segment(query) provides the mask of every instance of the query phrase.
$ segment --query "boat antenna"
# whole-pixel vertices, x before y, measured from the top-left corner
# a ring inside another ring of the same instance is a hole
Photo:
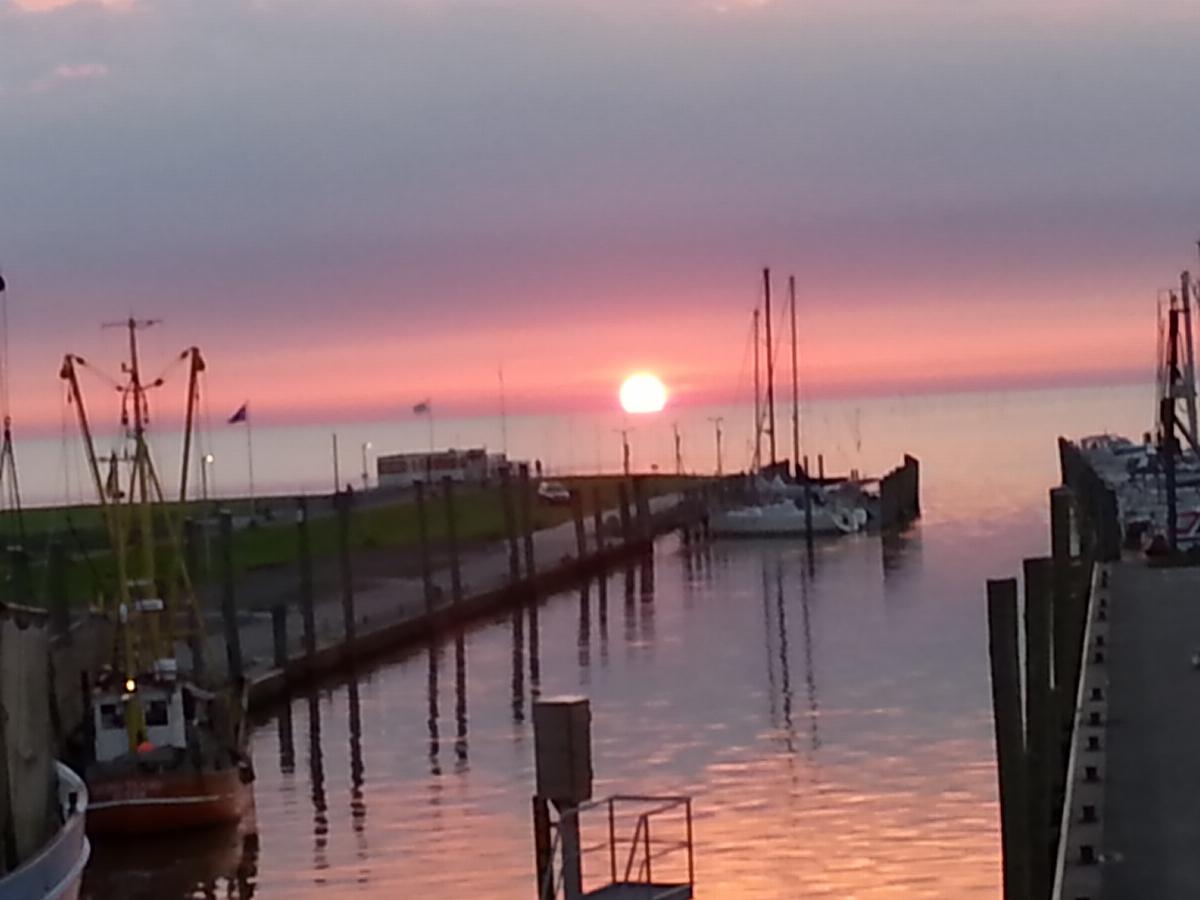
[[[760,364],[760,310],[756,307],[753,313],[754,376],[754,455],[752,468],[757,471],[761,467],[762,453],[762,418]]]
[[[798,353],[796,309],[795,275],[789,275],[788,281],[790,316],[791,358],[792,380],[792,399],[793,453],[792,466],[793,470],[798,476],[801,466],[800,441],[799,392],[798,363]]]

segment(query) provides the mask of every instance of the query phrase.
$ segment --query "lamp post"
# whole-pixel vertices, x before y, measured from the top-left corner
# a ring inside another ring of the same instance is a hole
[[[372,450],[372,443],[369,441],[362,443],[361,447],[362,459],[362,482],[364,491],[368,489],[369,483],[368,451]]]
[[[622,438],[623,458],[623,472],[625,477],[629,477],[631,473],[631,457],[630,446],[628,437],[630,429],[623,428],[619,430]]]
[[[202,499],[207,503],[209,492],[209,479],[208,474],[210,468],[214,462],[214,456],[210,453],[206,453],[202,459],[201,475],[202,491]]]

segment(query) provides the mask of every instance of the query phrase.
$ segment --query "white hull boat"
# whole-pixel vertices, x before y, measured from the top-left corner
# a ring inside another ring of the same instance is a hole
[[[728,537],[747,536],[802,536],[806,534],[808,524],[805,510],[790,500],[770,504],[726,510],[713,514],[710,520],[710,532],[715,535]],[[848,534],[861,530],[866,520],[865,511],[829,505],[823,506],[814,505],[812,509],[812,532],[817,535]]]
[[[0,900],[79,900],[83,872],[90,855],[90,845],[85,834],[87,795],[85,784],[73,771],[61,763],[55,763],[57,778],[57,808],[60,818],[59,828],[51,838],[37,853],[14,870],[0,878]]]

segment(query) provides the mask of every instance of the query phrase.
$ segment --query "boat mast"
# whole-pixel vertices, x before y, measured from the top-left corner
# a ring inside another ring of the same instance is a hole
[[[789,275],[788,282],[791,334],[792,400],[793,460],[793,471],[798,475],[801,464],[800,445],[798,356],[796,313],[795,275]]]
[[[185,503],[187,498],[187,485],[191,448],[195,426],[195,415],[199,394],[199,375],[205,370],[205,364],[198,348],[194,346],[183,352],[181,359],[190,359],[188,388],[181,470],[179,498],[181,504]]]
[[[762,451],[762,421],[761,398],[760,369],[760,345],[759,328],[760,310],[756,307],[753,313],[754,376],[754,448],[753,469],[757,471],[761,467]]]
[[[771,467],[775,466],[777,459],[774,395],[774,347],[772,337],[771,291],[770,272],[769,268],[763,268],[766,352],[767,390],[767,409],[769,433],[770,438],[769,445]]]
[[[1191,444],[1196,445],[1198,436],[1195,364],[1191,310],[1192,304],[1190,272],[1184,270],[1180,277],[1183,326],[1184,358],[1184,368],[1183,372],[1187,426]]]

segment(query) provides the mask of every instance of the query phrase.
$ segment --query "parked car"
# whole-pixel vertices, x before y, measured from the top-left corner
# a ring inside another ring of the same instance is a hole
[[[571,503],[571,491],[560,482],[552,481],[543,481],[538,485],[537,496],[541,502],[552,505],[562,505]]]

